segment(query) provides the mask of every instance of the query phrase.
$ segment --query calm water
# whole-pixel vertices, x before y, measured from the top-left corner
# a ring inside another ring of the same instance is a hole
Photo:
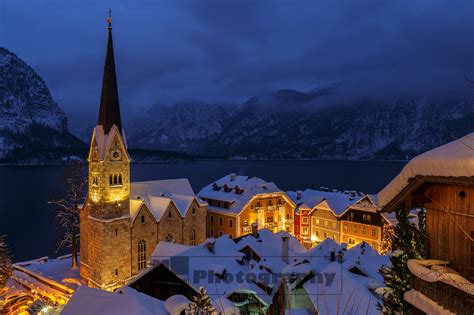
[[[232,172],[240,174],[259,176],[268,181],[273,181],[283,190],[294,190],[324,186],[341,190],[354,190],[370,193],[376,193],[382,188],[400,171],[404,164],[400,162],[332,161],[199,161],[185,164],[149,164],[133,165],[131,176],[133,181],[138,181],[187,177],[196,192],[214,180]],[[57,256],[54,251],[57,238],[52,215],[54,209],[47,205],[47,201],[61,196],[64,186],[61,181],[65,166],[2,166],[0,170],[0,235],[8,235],[8,241],[15,261],[27,260],[44,256]]]

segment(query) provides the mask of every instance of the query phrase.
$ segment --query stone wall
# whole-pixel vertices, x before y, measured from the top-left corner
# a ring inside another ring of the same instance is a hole
[[[131,254],[132,274],[135,275],[139,273],[138,266],[138,242],[143,239],[146,243],[146,257],[148,262],[158,242],[158,224],[153,216],[150,211],[144,203],[138,213],[132,225],[131,236]]]

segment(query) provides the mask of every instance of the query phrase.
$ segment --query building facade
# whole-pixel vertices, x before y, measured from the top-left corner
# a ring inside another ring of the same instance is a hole
[[[217,237],[227,234],[233,238],[251,233],[253,223],[257,224],[258,229],[266,228],[273,232],[286,231],[292,234],[294,233],[294,203],[273,183],[268,182],[256,177],[250,177],[233,174],[230,174],[205,187],[198,193],[198,197],[208,203],[207,226],[207,237]]]
[[[288,190],[287,194],[293,201],[297,205],[295,209],[295,230],[300,231],[297,235],[298,239],[308,248],[320,243],[327,238],[331,238],[338,243],[347,243],[349,248],[364,241],[372,246],[374,249],[379,250],[382,240],[382,233],[384,224],[389,223],[378,209],[372,198],[368,195],[364,195],[353,192],[344,192],[316,190],[306,189],[308,190],[293,192]]]
[[[89,286],[108,290],[112,290],[125,284],[147,267],[153,249],[159,241],[166,241],[194,245],[205,240],[206,209],[207,204],[195,196],[187,179],[130,183],[130,161],[125,136],[121,124],[119,101],[113,48],[111,19],[109,19],[107,46],[98,123],[93,132],[88,158],[89,169],[88,174],[88,195],[80,213],[80,273],[82,278],[86,280]]]

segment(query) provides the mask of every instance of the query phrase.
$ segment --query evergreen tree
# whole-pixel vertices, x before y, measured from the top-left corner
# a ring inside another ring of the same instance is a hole
[[[11,263],[11,259],[7,244],[6,244],[5,240],[6,236],[0,236],[0,292],[2,288],[3,288],[10,277],[12,272]]]
[[[383,226],[382,235],[382,239],[380,249],[380,254],[385,254],[389,253],[392,249],[392,245],[394,234],[394,230],[393,226],[390,222],[386,221],[385,221]]]
[[[403,297],[405,292],[410,289],[411,278],[411,274],[407,266],[408,259],[418,259],[422,257],[421,253],[418,251],[420,247],[419,243],[423,241],[420,237],[420,231],[416,225],[410,221],[410,216],[406,210],[401,209],[397,211],[398,223],[394,229],[392,247],[394,250],[390,258],[391,264],[387,266],[383,265],[379,272],[384,276],[385,287],[378,290],[383,298],[383,305],[379,305],[379,309],[385,314],[408,314],[408,307]],[[421,225],[424,225],[424,218],[422,213],[422,220]]]
[[[210,314],[215,310],[213,306],[210,298],[205,289],[206,288],[200,287],[197,295],[193,297],[193,301],[189,304],[189,309],[192,314],[200,315],[203,314]]]

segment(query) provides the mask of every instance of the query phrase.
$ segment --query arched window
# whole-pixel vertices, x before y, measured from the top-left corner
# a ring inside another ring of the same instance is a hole
[[[118,184],[118,176],[119,175],[115,174],[114,175],[113,181],[114,185]]]
[[[119,174],[118,178],[118,182],[121,186],[122,184],[122,174]]]
[[[139,271],[146,268],[147,263],[146,260],[146,241],[144,240],[140,240],[138,243],[138,269]]]
[[[114,175],[110,174],[109,179],[109,185],[113,185],[113,176]]]
[[[175,239],[174,241],[174,237],[173,234],[170,233],[166,236],[165,241],[167,242],[174,243]]]
[[[190,245],[194,246],[195,244],[196,246],[196,233],[194,229],[191,230],[190,241]]]

